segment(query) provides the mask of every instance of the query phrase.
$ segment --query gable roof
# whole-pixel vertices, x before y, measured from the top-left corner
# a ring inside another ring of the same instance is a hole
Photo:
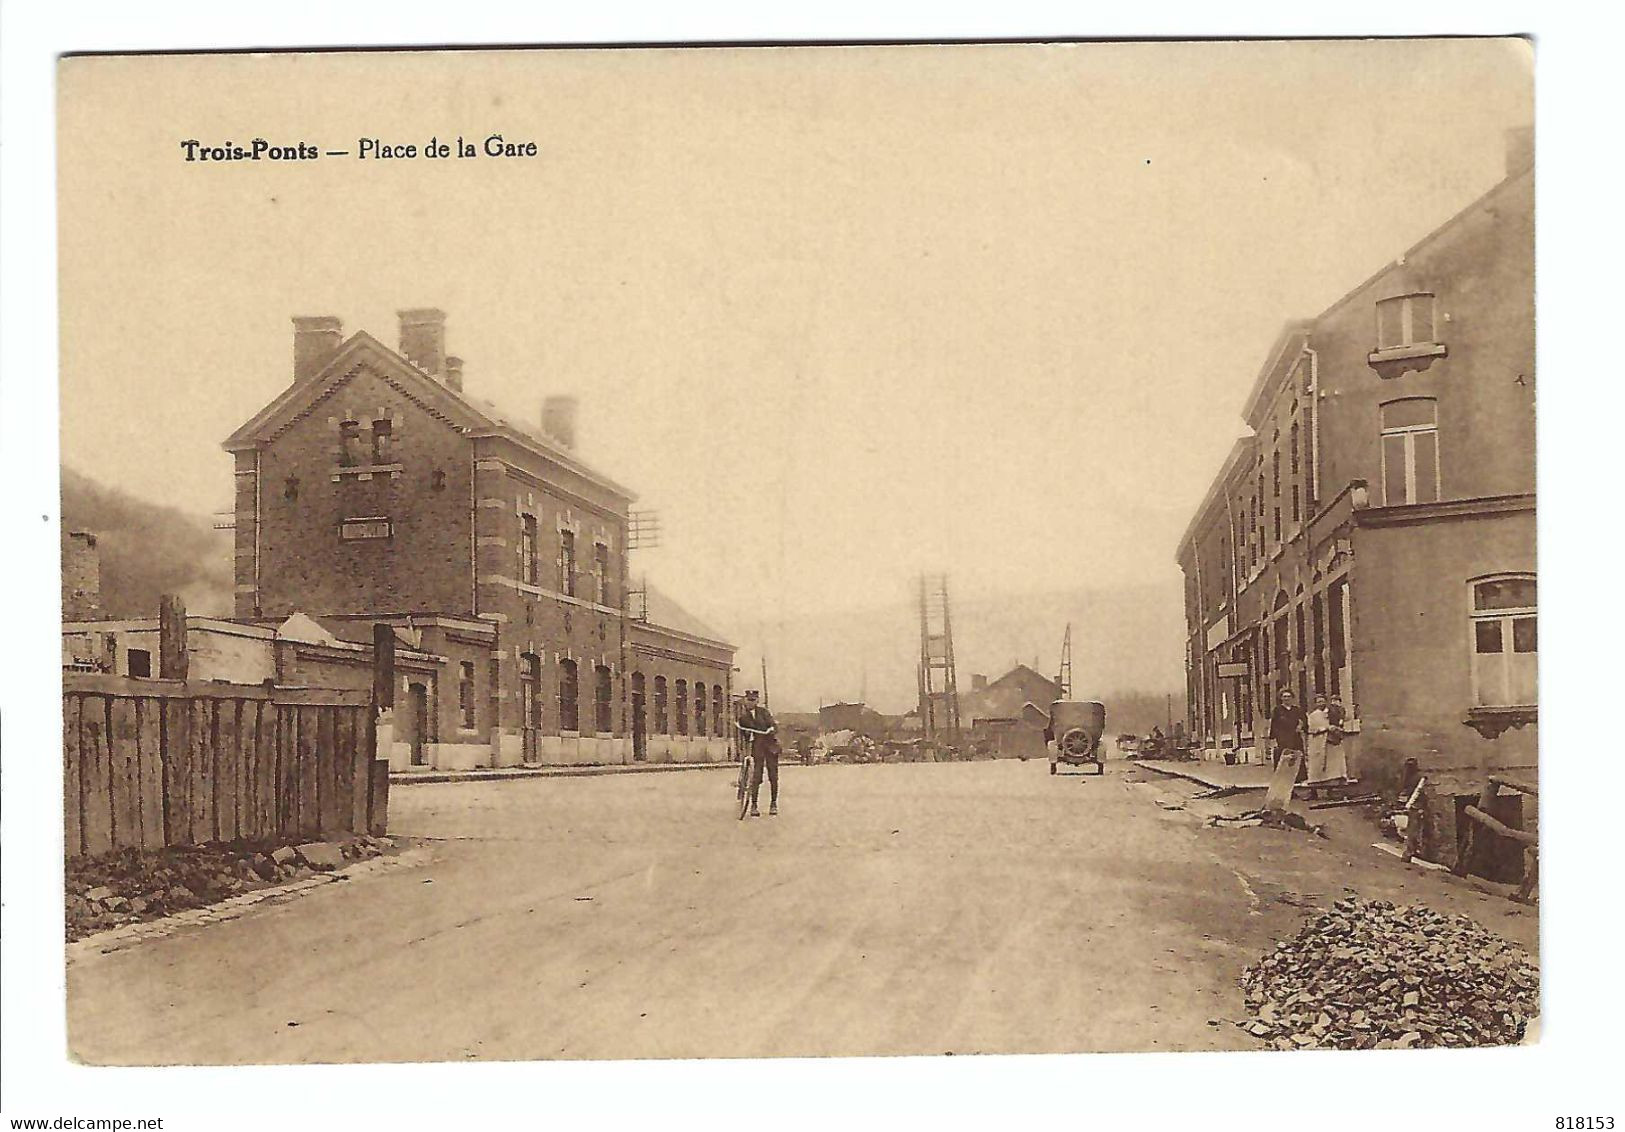
[[[988,688],[1003,684],[1015,678],[1021,673],[1025,673],[1040,680],[1047,685],[1054,687],[1058,686],[1058,681],[1043,675],[1024,663],[1019,663],[999,677],[989,682]]]
[[[363,330],[356,332],[343,342],[328,362],[313,374],[287,388],[229,436],[221,445],[228,452],[251,449],[271,440],[309,414],[322,401],[342,388],[361,368],[366,367],[419,408],[470,437],[499,436],[631,502],[637,498],[634,493],[595,470],[562,445],[499,409],[494,403],[451,388]]]
[[[647,620],[653,627],[668,629],[685,635],[732,648],[723,635],[688,612],[663,592],[651,585],[646,585],[647,603]]]

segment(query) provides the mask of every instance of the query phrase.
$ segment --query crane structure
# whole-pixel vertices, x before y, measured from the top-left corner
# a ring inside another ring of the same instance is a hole
[[[918,673],[919,709],[923,737],[926,742],[958,747],[961,739],[961,732],[955,663],[946,575],[929,576],[922,575],[919,582],[920,656]]]

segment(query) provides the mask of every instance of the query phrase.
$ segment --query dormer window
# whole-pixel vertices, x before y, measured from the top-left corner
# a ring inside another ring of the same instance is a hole
[[[1438,336],[1434,294],[1418,292],[1384,299],[1376,302],[1376,350],[1369,355],[1368,362],[1385,379],[1395,377],[1409,370],[1425,370],[1435,358],[1447,356],[1447,348],[1437,341]]]

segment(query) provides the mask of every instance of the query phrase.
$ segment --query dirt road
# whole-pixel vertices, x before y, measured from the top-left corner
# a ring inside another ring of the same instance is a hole
[[[1325,843],[1293,831],[1204,829],[1190,790],[1113,762],[1106,777],[1049,776],[1044,762],[1002,762],[785,768],[783,815],[740,822],[731,817],[732,780],[726,771],[406,787],[394,794],[392,832],[430,840],[432,864],[318,889],[299,900],[70,965],[70,1035],[77,1055],[92,1063],[199,1063],[1061,1052],[1257,1048],[1230,1020],[1243,1016],[1236,978],[1246,964],[1348,885],[1370,896],[1419,898],[1471,913],[1533,948],[1534,916],[1379,858],[1357,834]]]

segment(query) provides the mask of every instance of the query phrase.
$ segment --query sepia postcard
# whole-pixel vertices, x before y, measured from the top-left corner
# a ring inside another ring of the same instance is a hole
[[[89,1066],[840,1057],[1463,1048],[1534,1043],[1540,1014],[1533,45],[1522,38],[808,45],[71,55],[58,62],[65,1011],[72,1059]]]

